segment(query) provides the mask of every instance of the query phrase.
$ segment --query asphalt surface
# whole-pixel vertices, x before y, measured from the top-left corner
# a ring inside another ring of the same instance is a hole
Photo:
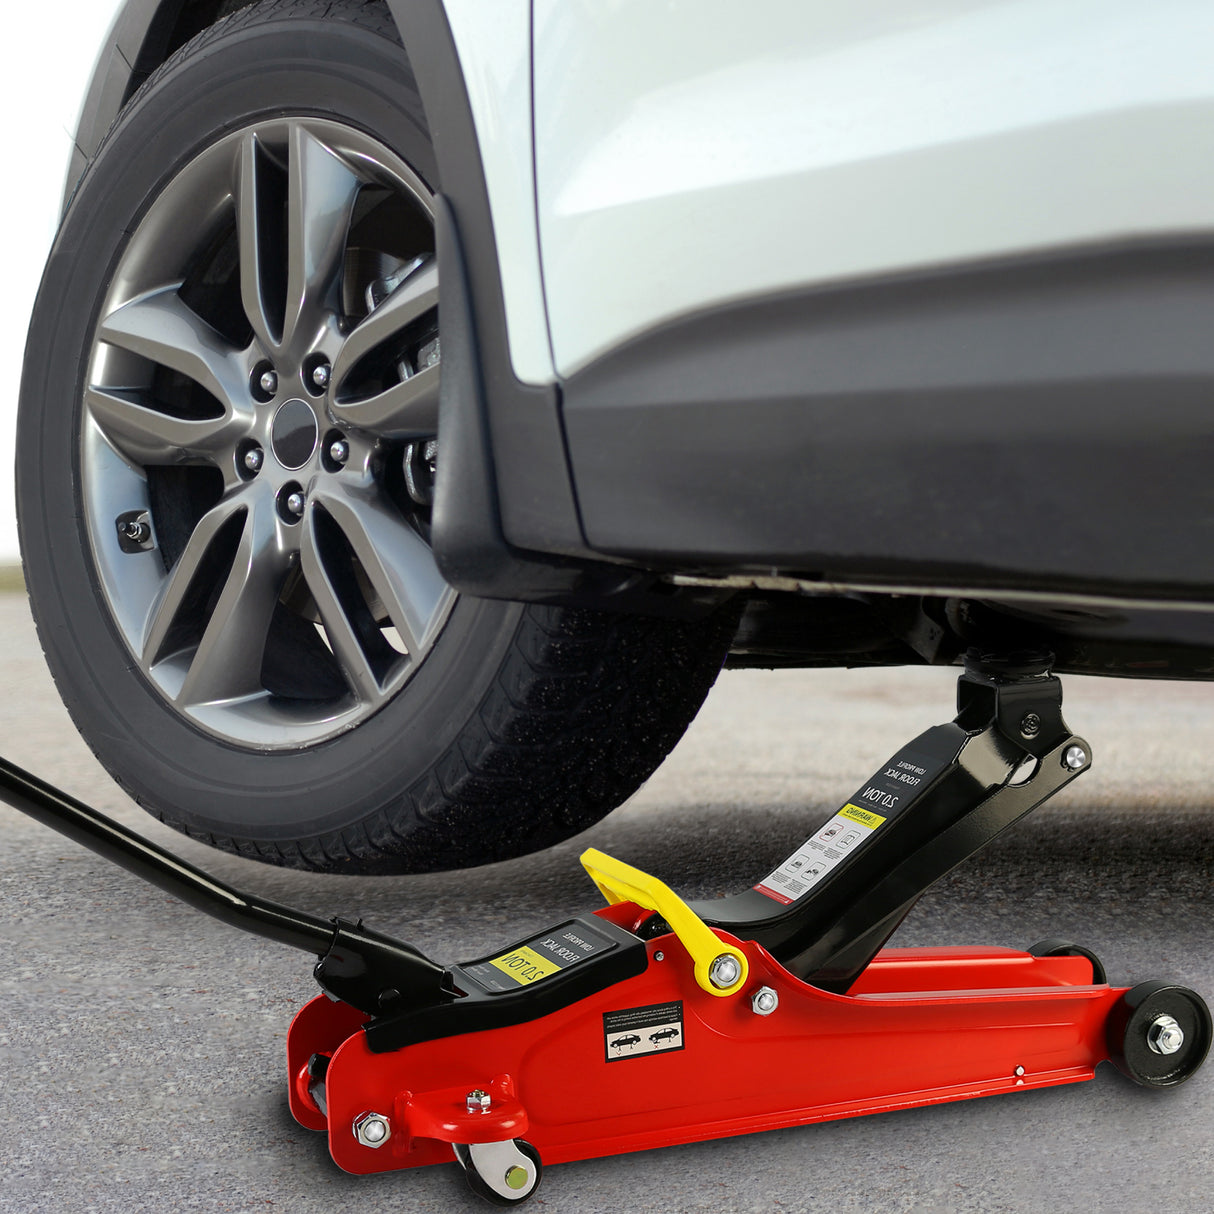
[[[400,1211],[480,1211],[455,1165],[373,1178],[348,1177],[332,1164],[323,1139],[296,1126],[286,1109],[283,1040],[292,1013],[314,993],[305,956],[222,927],[14,812],[0,807],[0,1211]],[[575,858],[589,844],[655,872],[688,897],[735,892],[771,869],[905,739],[951,714],[952,671],[727,672],[678,750],[639,794],[597,828],[545,854],[462,873],[363,881],[278,871],[212,852],[166,831],[123,799],[77,737],[53,693],[21,598],[0,595],[0,751],[237,885],[326,914],[360,915],[444,960],[471,958],[598,901]],[[1214,1067],[1173,1092],[1141,1090],[1105,1066],[1095,1082],[549,1168],[531,1209],[610,1211],[1208,1211],[1214,1178]],[[929,895],[896,936],[896,944],[1027,944],[1046,936],[1065,935],[1098,951],[1116,983],[1166,976],[1214,996],[1214,934],[1210,882],[1214,845],[1214,687],[1068,679],[1067,720],[1094,745],[1094,769]]]

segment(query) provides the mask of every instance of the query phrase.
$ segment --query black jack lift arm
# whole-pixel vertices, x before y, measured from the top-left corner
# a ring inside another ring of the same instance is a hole
[[[1090,749],[1085,741],[1071,734],[1062,717],[1062,682],[1050,673],[1052,655],[1032,652],[1006,656],[971,652],[957,686],[958,714],[954,722],[930,728],[899,751],[854,794],[845,811],[877,823],[870,835],[816,882],[808,877],[819,857],[831,856],[831,839],[809,840],[759,887],[694,907],[708,924],[764,945],[792,973],[822,989],[846,992],[927,888],[1090,767]],[[780,895],[788,905],[777,910]],[[855,834],[871,833],[858,825]]]

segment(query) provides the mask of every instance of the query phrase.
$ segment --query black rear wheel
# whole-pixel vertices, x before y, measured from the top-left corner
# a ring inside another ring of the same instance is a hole
[[[1083,957],[1091,963],[1093,972],[1092,981],[1094,985],[1103,985],[1107,983],[1107,975],[1103,964],[1093,951],[1063,938],[1048,938],[1032,945],[1026,951],[1036,957],[1076,956]]]
[[[428,543],[441,362],[433,215],[436,166],[409,63],[385,7],[279,0],[245,9],[204,32],[155,74],[126,109],[79,187],[53,250],[32,320],[22,390],[18,492],[23,554],[38,632],[65,702],[100,759],[136,799],[167,822],[211,843],[276,863],[350,871],[413,871],[486,862],[545,846],[590,824],[636,789],[676,742],[712,684],[731,637],[730,617],[678,622],[460,598],[442,581]]]

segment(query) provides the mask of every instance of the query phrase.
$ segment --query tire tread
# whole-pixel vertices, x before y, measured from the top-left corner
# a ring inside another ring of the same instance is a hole
[[[468,723],[432,768],[401,795],[363,820],[338,831],[289,842],[209,835],[157,808],[145,805],[161,822],[211,846],[278,865],[321,871],[373,873],[457,868],[541,849],[589,826],[634,792],[673,748],[716,678],[733,632],[736,612],[728,609],[706,619],[688,622],[530,605],[522,614],[507,656]]]

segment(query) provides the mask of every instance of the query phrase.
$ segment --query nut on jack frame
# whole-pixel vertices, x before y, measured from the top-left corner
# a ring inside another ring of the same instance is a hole
[[[1046,654],[972,654],[959,680],[956,717],[915,737],[860,786],[832,817],[753,887],[720,899],[688,903],[657,878],[591,848],[581,861],[608,903],[473,961],[441,965],[406,942],[339,918],[323,918],[235,890],[34,776],[0,759],[0,798],[200,910],[237,927],[313,954],[320,993],[297,1013],[287,1034],[288,1100],[298,1123],[326,1135],[334,1161],[349,1173],[368,1174],[456,1161],[475,1192],[497,1204],[518,1204],[536,1193],[546,1164],[699,1140],[815,1121],[1088,1080],[1105,1060],[1142,1085],[1167,1089],[1188,1079],[1204,1061],[1212,1036],[1210,1011],[1198,993],[1165,981],[1111,986],[1097,957],[1061,938],[1028,947],[890,948],[885,944],[922,894],[943,876],[1089,768],[1092,751],[1063,721],[1061,685]],[[864,1051],[819,1049],[824,1036],[863,1037]],[[123,518],[131,544],[148,542],[133,519]]]

